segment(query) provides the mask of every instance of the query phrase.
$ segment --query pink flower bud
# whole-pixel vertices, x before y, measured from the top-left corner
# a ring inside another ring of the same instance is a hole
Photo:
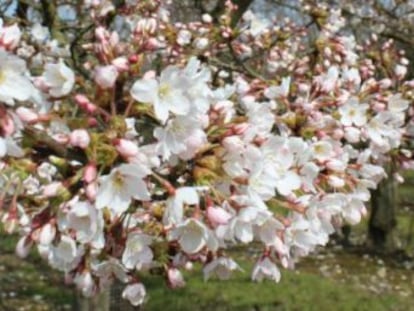
[[[375,103],[372,108],[374,108],[372,109],[378,112],[383,111],[385,111],[386,107],[386,105],[384,103],[376,102]]]
[[[207,207],[206,215],[210,222],[215,226],[227,224],[228,222],[231,218],[231,216],[227,211],[220,207],[208,206],[210,207]]]
[[[0,31],[0,45],[9,50],[13,50],[18,46],[21,36],[21,32],[17,24],[15,24],[7,27],[3,27]]]
[[[412,88],[414,87],[414,80],[411,80],[407,81],[403,84],[406,85]]]
[[[1,120],[0,122],[3,133],[5,136],[9,136],[13,134],[15,131],[15,124],[11,117],[9,115],[5,115]]]
[[[70,144],[73,146],[78,147],[84,149],[89,145],[90,141],[90,137],[87,131],[83,129],[78,129],[71,132],[69,139]]]
[[[96,36],[98,40],[102,41],[106,41],[109,36],[109,34],[105,28],[103,27],[97,27],[95,30],[95,36]]]
[[[36,87],[37,88],[42,91],[47,93],[49,89],[49,87],[45,80],[43,76],[39,76],[34,78],[33,83]]]
[[[16,112],[20,119],[25,122],[33,122],[37,120],[38,118],[38,117],[37,113],[30,109],[24,107],[21,107],[17,108]]]
[[[49,223],[48,223],[42,227],[40,232],[39,239],[39,243],[44,245],[48,245],[51,244],[54,239],[56,235],[56,227],[53,225]]]
[[[85,109],[87,106],[88,105],[92,103],[90,101],[85,95],[81,94],[76,94],[74,98],[76,102],[81,108]]]
[[[129,65],[128,60],[124,57],[118,57],[112,61],[112,65],[114,65],[119,72],[126,71],[130,70],[129,69]]]
[[[43,195],[47,197],[53,197],[57,195],[59,190],[62,186],[63,185],[59,182],[54,182],[44,186],[43,191]]]
[[[344,131],[341,129],[335,129],[333,133],[333,137],[335,140],[339,140],[342,139],[344,135]]]
[[[96,118],[92,117],[91,117],[87,119],[88,125],[90,127],[96,127],[98,124],[98,122]]]
[[[59,133],[52,135],[53,139],[57,141],[59,143],[63,144],[67,144],[69,142],[69,138],[67,134]]]
[[[148,50],[153,50],[159,48],[161,45],[159,41],[155,38],[150,38],[146,43],[145,48]]]
[[[87,198],[91,201],[94,201],[96,199],[97,191],[97,184],[95,182],[91,182],[93,183],[88,184],[85,189],[86,194]]]
[[[129,157],[133,157],[137,155],[139,150],[138,147],[137,143],[134,142],[126,139],[119,139],[117,142],[116,147],[117,151],[124,157],[128,158]]]
[[[97,168],[95,164],[94,163],[90,163],[85,167],[83,175],[83,181],[87,182],[85,183],[90,183],[96,179],[97,177]]]
[[[174,268],[169,268],[167,272],[168,283],[171,288],[180,288],[185,286],[185,282],[183,277],[181,273],[178,269]]]
[[[129,63],[133,64],[137,63],[139,59],[138,55],[131,55],[128,59]]]
[[[112,88],[115,84],[116,80],[118,77],[118,73],[117,68],[113,65],[108,65],[106,66],[100,66],[95,69],[95,74],[94,78],[96,83],[103,89],[107,89]]]
[[[321,139],[327,136],[327,133],[326,132],[322,130],[320,130],[316,131],[316,133],[317,137]]]
[[[29,255],[32,244],[33,246],[33,242],[28,236],[24,236],[20,238],[16,246],[15,252],[17,256],[21,258],[25,258]]]
[[[390,79],[386,78],[387,79],[383,79],[379,81],[380,88],[385,89],[387,89],[392,86],[392,81]]]
[[[241,123],[236,125],[232,128],[234,132],[237,135],[241,135],[249,128],[249,124],[247,123]]]

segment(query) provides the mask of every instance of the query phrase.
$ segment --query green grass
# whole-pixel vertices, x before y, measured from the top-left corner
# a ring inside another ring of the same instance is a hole
[[[0,310],[10,311],[19,309],[28,306],[30,311],[41,310],[49,310],[53,311],[62,310],[64,306],[72,305],[74,294],[72,290],[64,286],[63,281],[63,274],[59,272],[51,270],[44,261],[34,251],[27,259],[23,260],[19,259],[14,253],[17,238],[13,236],[8,236],[1,232],[0,253]]]
[[[347,277],[351,275],[374,274],[376,266],[367,262],[360,266],[361,257],[348,254],[338,254],[335,261],[343,266],[344,275],[327,278],[320,275],[319,268],[322,264],[333,266],[334,262],[327,259],[321,261],[308,259],[300,263],[297,271],[289,271],[283,270],[281,282],[277,284],[273,282],[267,281],[258,284],[250,281],[251,265],[239,249],[236,255],[245,272],[236,272],[231,280],[226,281],[210,280],[204,283],[199,265],[195,267],[194,271],[185,273],[187,284],[186,288],[173,290],[169,289],[161,276],[146,275],[142,280],[146,286],[148,294],[148,299],[142,310],[147,311],[169,310],[176,311],[224,311],[228,310],[253,311],[306,310],[361,311],[368,310],[381,311],[402,310],[407,311],[414,310],[414,306],[409,298],[404,298],[395,293],[377,295],[365,289],[360,289]],[[15,238],[4,238],[0,243],[0,265],[5,268],[0,273],[0,292],[5,293],[13,291],[18,295],[13,298],[0,299],[0,310],[14,311],[21,306],[31,306],[29,310],[63,310],[62,305],[74,305],[74,295],[71,289],[66,288],[63,283],[63,275],[50,270],[37,255],[31,255],[29,259],[24,261],[15,258],[13,252]],[[36,301],[32,298],[37,295],[42,295],[42,301]]]
[[[236,275],[233,279],[226,281],[211,280],[207,282],[203,281],[200,275],[193,275],[187,279],[187,286],[182,289],[171,290],[164,285],[159,277],[148,277],[144,280],[149,294],[149,298],[143,310],[159,311],[166,310],[196,311],[201,310],[223,311],[228,310],[258,310],[262,311],[279,310],[296,310],[300,311],[323,310],[347,311],[356,310],[360,311],[369,310],[381,311],[400,310],[414,310],[414,305],[408,299],[393,295],[384,295],[378,296],[367,291],[361,291],[350,285],[309,273],[288,272],[284,271],[281,283],[266,282],[259,284],[250,282],[248,272]]]

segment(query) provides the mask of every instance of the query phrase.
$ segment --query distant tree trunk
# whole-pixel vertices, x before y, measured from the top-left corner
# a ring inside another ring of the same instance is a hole
[[[132,306],[128,300],[122,298],[122,293],[125,287],[125,285],[119,282],[113,282],[115,283],[111,286],[110,295],[110,311],[136,311],[141,310],[140,306],[134,307],[136,306]]]
[[[108,291],[105,291],[92,298],[87,298],[82,296],[82,294],[78,293],[77,296],[77,305],[75,306],[75,310],[80,311],[110,311],[110,296]]]
[[[379,252],[386,253],[394,251],[396,247],[396,244],[394,230],[396,226],[396,216],[397,202],[395,181],[392,176],[392,172],[389,172],[389,177],[380,183],[378,189],[372,191],[371,206],[371,213],[369,221],[368,234],[368,244],[375,250]]]
[[[115,281],[108,290],[101,293],[97,296],[92,298],[85,298],[79,293],[77,299],[77,303],[74,310],[79,311],[136,311],[140,310],[140,307],[135,307],[130,304],[129,301],[122,298],[122,293],[126,285]]]

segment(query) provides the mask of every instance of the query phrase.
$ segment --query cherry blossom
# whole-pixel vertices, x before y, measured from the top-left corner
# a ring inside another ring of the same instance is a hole
[[[231,25],[236,7],[228,0],[221,16],[202,15],[200,22],[176,23],[171,20],[167,1],[124,2],[119,9],[109,1],[80,1],[79,25],[86,33],[75,33],[72,26],[62,36],[71,45],[57,39],[55,33],[44,27],[40,16],[24,25],[0,23],[0,183],[4,202],[0,217],[6,232],[22,234],[15,250],[18,256],[26,257],[33,248],[53,267],[64,272],[84,295],[92,296],[108,288],[115,279],[125,284],[123,297],[138,307],[146,301],[145,270],[161,270],[169,287],[184,287],[183,269],[191,270],[194,263],[202,265],[205,280],[215,277],[224,281],[241,268],[231,257],[233,246],[248,245],[260,253],[251,275],[253,282],[268,279],[279,282],[285,268],[292,268],[300,258],[327,244],[330,236],[344,223],[357,224],[366,214],[370,193],[387,175],[385,168],[391,163],[397,168],[412,167],[413,108],[414,81],[404,81],[408,62],[392,42],[376,38],[363,43],[342,28],[345,24],[340,11],[326,6],[318,7],[326,18],[316,20],[319,26],[312,30],[296,21],[279,19],[265,21],[253,11],[248,11],[236,26]],[[378,50],[388,57],[373,62],[372,57]]]
[[[21,59],[16,56],[9,53],[1,49],[0,50],[0,101],[1,101],[9,105],[14,105],[15,101],[24,101],[29,99],[32,95],[33,91],[33,87],[27,75],[27,70],[25,62]]]

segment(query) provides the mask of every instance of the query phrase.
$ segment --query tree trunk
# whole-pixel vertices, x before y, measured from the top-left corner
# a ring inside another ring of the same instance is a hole
[[[108,290],[101,293],[97,296],[92,298],[85,298],[80,293],[77,297],[77,302],[75,308],[76,311],[112,311],[116,310],[121,311],[136,311],[140,310],[140,307],[135,307],[131,305],[129,301],[122,298],[122,293],[126,285],[115,281],[112,285]]]
[[[132,306],[128,300],[122,298],[122,293],[125,287],[125,285],[119,282],[115,282],[111,287],[110,296],[110,310],[115,311],[115,310],[122,311],[136,311],[141,310],[140,306],[134,307],[136,306]]]
[[[376,251],[383,253],[388,253],[394,251],[396,247],[396,244],[394,230],[396,226],[396,213],[397,203],[395,182],[392,177],[392,173],[389,173],[389,177],[381,182],[376,190],[372,191],[371,206],[371,212],[369,221],[368,236],[368,244]]]
[[[80,311],[110,311],[110,296],[109,291],[105,291],[94,297],[90,298],[83,297],[81,293],[77,293],[77,303],[75,307],[75,310]]]

